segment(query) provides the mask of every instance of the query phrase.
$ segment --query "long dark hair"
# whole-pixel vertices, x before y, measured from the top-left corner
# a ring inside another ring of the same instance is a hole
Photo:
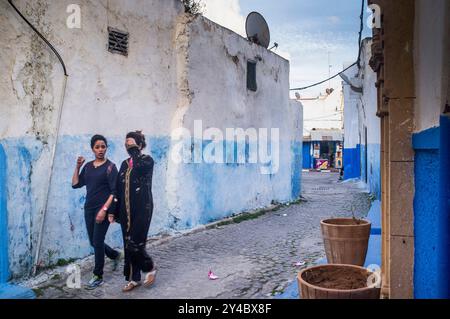
[[[127,133],[126,138],[134,138],[138,146],[140,146],[143,150],[146,146],[145,135],[141,132],[143,131],[135,131]]]

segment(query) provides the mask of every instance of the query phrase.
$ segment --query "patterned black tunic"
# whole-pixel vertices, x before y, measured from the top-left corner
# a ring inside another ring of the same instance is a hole
[[[154,266],[153,262],[146,252],[145,247],[153,211],[152,184],[152,180],[154,161],[152,157],[148,155],[141,154],[136,148],[131,151],[132,166],[130,162],[130,158],[122,162],[118,175],[117,182],[114,214],[116,219],[121,225],[125,249],[125,261],[124,274],[127,280],[140,281],[140,271],[148,272],[152,270]]]

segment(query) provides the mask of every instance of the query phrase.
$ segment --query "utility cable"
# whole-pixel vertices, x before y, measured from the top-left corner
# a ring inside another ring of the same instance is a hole
[[[357,61],[346,68],[340,72],[322,81],[303,87],[295,88],[291,88],[290,91],[298,91],[307,89],[324,83],[330,80],[335,78],[349,69],[355,65],[357,65],[359,69],[360,68],[361,46],[361,42],[362,34],[364,26],[363,18],[364,14],[364,10],[365,0],[362,0],[361,12],[360,17],[360,27],[358,41],[359,41],[358,46],[359,48],[358,53],[358,57]]]

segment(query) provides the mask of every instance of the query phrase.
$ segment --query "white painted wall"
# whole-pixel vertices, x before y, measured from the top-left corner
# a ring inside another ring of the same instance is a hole
[[[371,55],[371,38],[363,39],[361,53],[360,70],[356,65],[344,73],[352,85],[362,89],[362,93],[356,92],[352,89],[350,84],[345,81],[342,82],[344,94],[344,164],[352,173],[346,172],[351,177],[360,175],[363,180],[367,179],[368,189],[379,197],[381,192],[380,161],[380,147],[381,139],[380,120],[377,116],[377,91],[375,85],[377,78],[376,74],[370,67],[369,62]],[[367,142],[365,136],[365,131],[367,128]]]
[[[359,107],[359,93],[353,91],[350,85],[343,81],[342,84],[343,89],[344,105],[344,148],[356,148],[357,145],[360,144],[359,131]],[[357,65],[345,72],[349,78],[354,78],[357,74]]]
[[[372,40],[368,39],[364,39],[362,49],[362,63],[361,61],[362,68],[359,73],[363,89],[363,93],[360,99],[362,108],[359,115],[364,117],[364,124],[367,128],[368,132],[367,144],[381,144],[381,134],[380,119],[377,115],[377,89],[375,85],[377,78],[377,74],[372,69],[369,64],[370,59],[372,55],[371,48]]]
[[[344,81],[342,82],[344,94],[344,117],[345,139],[345,148],[354,148],[358,144],[365,144],[363,133],[364,127],[367,127],[368,133],[367,144],[380,144],[381,139],[380,130],[380,120],[377,116],[377,90],[375,86],[376,80],[376,73],[373,71],[368,63],[371,56],[371,39],[364,39],[363,42],[361,56],[361,69],[358,70],[356,65],[349,69],[345,73],[353,85],[362,87],[362,94],[352,90],[350,85]]]
[[[149,144],[147,150],[155,159],[153,190],[155,207],[150,233],[154,234],[191,227],[238,212],[268,205],[273,200],[283,202],[294,199],[300,186],[302,128],[302,107],[289,102],[289,62],[202,17],[195,19],[185,16],[178,0],[78,1],[82,11],[82,26],[81,30],[65,28],[66,8],[70,1],[34,1],[16,0],[17,5],[58,50],[66,63],[69,75],[46,221],[41,254],[43,265],[59,258],[79,258],[91,253],[84,227],[83,208],[84,190],[74,192],[69,185],[77,154],[92,159],[89,143],[90,136],[96,133],[104,134],[110,141],[108,156],[119,166],[126,155],[123,145],[124,136],[129,130],[143,129]],[[36,245],[41,213],[45,203],[50,160],[63,81],[62,70],[56,58],[9,6],[5,0],[0,5],[0,69],[5,76],[0,77],[0,142],[7,155],[8,172],[7,176],[10,262],[13,275],[21,275],[30,268]],[[228,127],[280,129],[280,170],[271,175],[261,175],[259,164],[176,164],[169,159],[173,144],[170,137],[173,128],[184,127],[192,131],[194,120],[203,120],[203,128],[216,127],[222,130]],[[130,33],[129,56],[125,57],[106,51],[108,25]],[[257,54],[263,59],[258,62],[258,92],[246,91],[246,59],[254,59]],[[115,225],[110,228],[107,242],[121,246],[119,227]]]
[[[436,0],[432,1],[420,0],[416,0],[415,33],[414,45],[415,79],[416,94],[415,105],[415,131],[420,132],[432,127],[439,126],[439,118],[444,106],[446,102],[446,94],[449,81],[445,61],[449,54],[449,49],[447,13],[449,5],[447,0]]]
[[[343,114],[342,101],[343,95],[342,88],[335,88],[333,92],[329,95],[324,94],[317,97],[311,97],[301,96],[301,102],[304,107],[304,136],[308,136],[313,128],[320,129],[342,129],[343,125]]]

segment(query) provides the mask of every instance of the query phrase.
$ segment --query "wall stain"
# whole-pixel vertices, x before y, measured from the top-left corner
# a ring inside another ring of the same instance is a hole
[[[31,99],[30,112],[32,123],[29,133],[33,134],[36,138],[44,144],[48,144],[49,137],[54,130],[52,126],[52,121],[54,109],[53,102],[53,88],[50,80],[53,66],[47,46],[39,37],[39,36],[30,29],[31,43],[30,48],[26,55],[27,62],[19,72],[22,86],[25,92]],[[25,14],[33,25],[46,37],[52,32],[49,24],[44,22],[45,15],[48,8],[48,4],[40,1],[32,2],[26,4]]]

